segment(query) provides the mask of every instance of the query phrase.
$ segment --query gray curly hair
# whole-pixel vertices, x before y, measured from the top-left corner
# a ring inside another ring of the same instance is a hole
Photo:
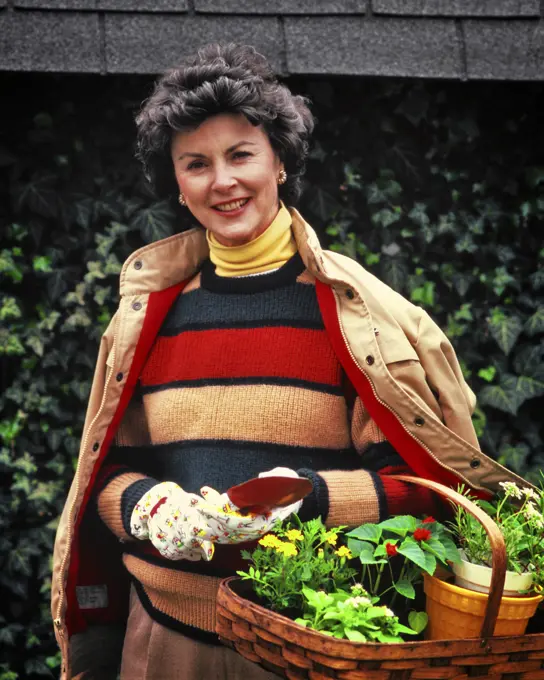
[[[274,150],[284,165],[287,175],[287,182],[279,187],[279,197],[287,202],[294,203],[299,199],[310,137],[315,123],[306,98],[292,94],[288,87],[279,82],[267,60],[251,46],[231,43],[226,45],[214,44],[205,46],[179,66],[168,71],[157,80],[153,93],[144,103],[136,118],[137,130],[137,158],[142,162],[145,175],[160,198],[170,198],[177,195],[178,190],[174,175],[170,151],[172,134],[177,131],[196,128],[209,117],[222,113],[242,113],[252,125],[262,125]]]

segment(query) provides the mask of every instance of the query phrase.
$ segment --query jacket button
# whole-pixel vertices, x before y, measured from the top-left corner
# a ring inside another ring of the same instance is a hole
[[[478,458],[473,458],[470,462],[470,467],[474,469],[478,468],[480,466],[481,462]]]
[[[95,453],[99,448],[99,443],[97,442],[96,441],[93,445],[92,449]]]
[[[372,355],[368,355],[365,360],[368,365],[370,366],[374,364],[375,360],[373,356]]]
[[[345,292],[346,297],[350,300],[352,300],[355,296],[354,292],[353,290],[348,288]]]
[[[123,378],[124,377],[122,372],[119,372],[116,376],[116,380],[119,382],[121,382]]]
[[[136,270],[140,270],[141,269],[143,265],[142,261],[138,260],[134,262],[134,267]]]
[[[141,310],[142,306],[143,305],[139,302],[135,302],[132,304],[132,308],[134,311],[138,311]]]
[[[423,417],[419,416],[417,416],[414,420],[415,425],[419,427],[423,426],[425,423],[425,421]]]

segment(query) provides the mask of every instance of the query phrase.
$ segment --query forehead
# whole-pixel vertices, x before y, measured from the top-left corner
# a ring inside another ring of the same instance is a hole
[[[224,113],[208,118],[196,128],[189,130],[175,132],[172,137],[172,149],[175,153],[192,152],[205,154],[206,152],[223,151],[233,145],[243,141],[248,141],[261,146],[271,146],[268,137],[261,126],[253,126],[244,115]]]

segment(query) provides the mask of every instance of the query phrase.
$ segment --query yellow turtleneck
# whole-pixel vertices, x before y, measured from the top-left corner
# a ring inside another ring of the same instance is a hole
[[[206,235],[210,250],[210,259],[216,267],[216,275],[226,277],[243,276],[260,273],[279,268],[297,252],[297,246],[291,229],[292,217],[282,202],[278,214],[269,226],[259,237],[245,244],[237,246],[226,246],[219,243],[213,234],[207,231]]]

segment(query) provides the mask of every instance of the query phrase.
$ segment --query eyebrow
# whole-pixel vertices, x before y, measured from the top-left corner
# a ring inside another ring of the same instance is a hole
[[[244,140],[237,143],[226,149],[226,153],[229,153],[233,151],[237,148],[243,145],[256,145],[256,143]],[[186,157],[201,158],[207,158],[204,154],[188,152],[181,154],[178,158],[179,161]]]

